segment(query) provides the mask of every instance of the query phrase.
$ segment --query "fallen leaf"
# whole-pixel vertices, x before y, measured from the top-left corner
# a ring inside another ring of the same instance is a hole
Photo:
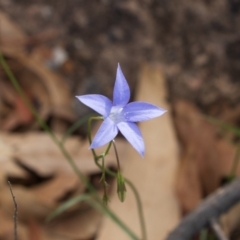
[[[66,215],[55,220],[45,227],[45,228],[49,235],[51,235],[61,237],[65,239],[90,239],[94,236],[96,235],[96,230],[99,228],[100,222],[102,218],[101,214],[92,209],[87,209],[89,210],[81,211],[75,211],[68,215]]]
[[[1,26],[0,24],[1,40],[1,47],[4,47],[15,48],[15,50],[21,48],[26,41],[26,36],[17,24],[11,20],[10,19],[7,15],[1,11],[0,12],[0,20]]]
[[[182,146],[180,167],[178,172],[177,183],[178,196],[184,213],[188,213],[189,212],[198,205],[202,198],[211,193],[219,187],[223,178],[224,177],[229,174],[233,163],[235,152],[235,146],[222,137],[220,137],[217,127],[206,121],[201,115],[200,111],[192,104],[185,101],[179,101],[174,104],[175,112],[175,121],[178,135]],[[240,168],[238,168],[238,172],[240,172]]]
[[[24,53],[16,52],[13,50],[2,48],[2,51],[7,60],[10,67],[13,72],[17,77],[20,84],[25,91],[28,96],[30,96],[30,100],[37,110],[40,115],[43,119],[50,115],[55,117],[64,119],[68,121],[73,121],[75,118],[70,108],[71,104],[71,98],[67,87],[65,82],[56,74],[47,69],[42,62],[36,61]],[[14,94],[14,100],[17,98],[15,90],[13,90]],[[9,81],[6,75],[1,81],[5,80]]]
[[[53,178],[39,185],[38,185],[31,189],[32,194],[34,194],[40,201],[45,203],[53,209],[57,207],[57,204],[62,202],[63,201],[65,196],[71,197],[70,196],[70,192],[81,193],[83,193],[85,189],[84,185],[79,183],[79,179],[78,178],[75,174],[58,173],[53,176]]]
[[[16,134],[12,134],[2,133],[1,138],[4,143],[9,146],[14,146],[14,155],[18,162],[31,169],[37,173],[42,176],[47,176],[55,174],[61,172],[72,173],[72,169],[59,149],[50,137],[45,133],[36,133]],[[99,171],[98,167],[94,163],[91,151],[89,149],[89,145],[88,141],[82,141],[77,137],[69,137],[65,143],[66,148],[75,161],[76,164],[82,172],[86,174],[91,173],[97,172]],[[106,159],[106,164],[111,165],[115,165],[115,155],[112,149]],[[123,152],[126,145],[125,141],[117,140],[119,152]],[[103,151],[104,147],[99,149],[99,152]],[[60,139],[60,136],[57,137]]]
[[[47,216],[60,204],[72,197],[80,194],[86,191],[86,186],[80,181],[73,171],[60,151],[50,137],[45,133],[10,134],[1,132],[0,147],[3,151],[0,160],[0,216],[2,208],[4,211],[4,216],[12,216],[14,208],[8,185],[6,181],[11,179],[13,191],[18,205],[18,219],[19,223],[24,225],[24,229],[31,235],[36,229],[31,223],[36,223],[39,228],[39,236],[43,239],[76,239],[91,239],[96,233],[101,219],[101,215],[84,203],[79,204],[69,209],[56,219],[49,225],[44,226],[43,223]],[[77,137],[69,137],[66,141],[66,149],[73,158],[76,164],[85,176],[88,177],[99,174],[98,183],[101,175],[100,171],[94,163],[88,142],[81,140]],[[115,155],[112,149],[106,159],[106,166],[116,166]],[[118,150],[121,156],[125,155],[126,142],[117,138]],[[102,193],[102,189],[97,190]],[[29,236],[23,239],[29,239]],[[98,151],[105,150],[103,148]],[[61,136],[58,135],[59,140]]]

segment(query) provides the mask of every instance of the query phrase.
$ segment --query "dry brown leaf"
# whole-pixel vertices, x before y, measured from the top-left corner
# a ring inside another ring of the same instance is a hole
[[[219,136],[218,132],[216,127],[204,119],[198,109],[190,103],[183,101],[178,101],[175,105],[176,116],[175,117],[177,130],[182,146],[181,166],[180,166],[177,183],[178,194],[184,213],[191,211],[195,207],[196,207],[203,197],[212,192],[220,186],[222,178],[228,174],[229,174],[233,161],[235,153],[235,146]]]
[[[45,228],[49,235],[58,236],[59,238],[70,239],[90,239],[94,236],[96,235],[96,231],[99,226],[101,218],[101,214],[100,214],[94,210],[90,209],[89,210],[81,211],[75,211],[68,215],[66,215],[55,220],[45,227]]]
[[[27,188],[20,186],[14,186],[13,184],[13,190],[18,206],[18,218],[19,222],[25,222],[25,223],[33,219],[40,220],[38,221],[43,221],[50,212],[54,210],[54,208],[50,208],[45,202],[43,202],[36,196]],[[12,197],[10,194],[8,185],[3,183],[5,183],[6,182],[1,182],[0,190],[1,192],[0,205],[9,216],[13,216],[14,209]]]
[[[178,198],[179,198],[182,209],[181,209],[183,214],[187,213],[196,207],[201,201],[203,197],[202,186],[199,176],[199,173],[196,164],[192,161],[188,161],[194,156],[193,149],[189,148],[181,158],[181,164],[179,167],[179,171],[177,175],[177,190]]]
[[[80,193],[84,192],[85,188],[85,186],[84,185],[79,183],[79,179],[78,178],[75,174],[71,173],[68,174],[64,173],[58,173],[52,177],[54,178],[41,184],[31,189],[32,194],[34,194],[40,201],[45,203],[49,206],[52,206],[52,210],[55,206],[56,208],[56,203],[61,202],[62,199],[71,192],[76,192]]]
[[[30,221],[29,221],[27,225],[28,225],[28,239],[40,240],[44,240],[46,238],[43,238],[43,228],[39,222],[32,220]]]
[[[6,131],[14,129],[19,126],[28,126],[33,122],[34,118],[31,112],[22,99],[22,98],[17,95],[15,95],[14,103],[13,108],[14,106],[14,110],[10,112],[8,116],[4,121],[4,122],[1,127],[3,129],[1,130],[6,130]]]
[[[13,72],[17,77],[19,82],[32,102],[36,107],[40,116],[44,119],[49,115],[53,116],[57,118],[61,118],[66,120],[71,121],[75,119],[70,107],[71,105],[71,97],[65,82],[56,74],[52,72],[45,67],[43,63],[33,59],[26,54],[25,53],[15,52],[14,49],[10,49],[2,48],[1,50],[5,56],[9,59],[8,63]],[[18,96],[13,89],[14,98],[15,100]],[[3,81],[8,78],[6,76],[0,80]]]
[[[1,47],[5,46],[6,47],[18,49],[21,48],[26,41],[26,37],[22,30],[20,28],[15,22],[11,21],[9,17],[4,13],[1,10],[0,13],[0,27],[1,43]]]
[[[84,186],[79,184],[79,180],[66,160],[58,148],[46,133],[12,134],[1,133],[1,139],[5,146],[9,146],[9,154],[6,154],[6,158],[0,163],[1,169],[4,173],[4,176],[8,176],[12,179],[20,179],[26,184],[32,181],[33,174],[46,180],[39,185],[31,188],[30,192],[40,200],[49,208],[53,208],[58,201],[59,200],[64,197],[64,194],[69,191],[81,192],[84,190]],[[94,163],[91,151],[89,149],[88,143],[80,141],[77,137],[71,137],[66,142],[66,148],[83,174],[85,175],[99,173],[99,169]],[[106,166],[116,166],[114,152],[112,150],[106,160]],[[123,152],[125,147],[125,141],[117,140],[119,152]]]
[[[30,223],[35,222],[42,224],[45,218],[62,202],[69,197],[78,195],[85,191],[85,186],[79,180],[64,158],[59,150],[47,134],[43,133],[13,134],[1,133],[0,150],[3,150],[0,160],[0,190],[1,194],[0,199],[0,210],[3,208],[6,216],[12,216],[14,208],[12,200],[6,180],[13,179],[12,187],[19,207],[19,214],[18,218],[20,223],[26,226],[30,235],[34,229]],[[86,203],[75,205],[63,214],[60,219],[56,219],[50,227],[46,226],[46,231],[39,225],[42,239],[51,239],[49,236],[59,237],[59,239],[73,238],[86,239],[93,237],[99,225],[100,215],[87,207]],[[76,137],[70,137],[66,142],[66,147],[72,157],[79,168],[86,176],[99,173],[99,169],[95,166],[88,143],[80,140]],[[117,140],[119,154],[124,157],[126,142],[118,139]],[[106,160],[106,166],[115,166],[115,156],[112,150]],[[35,178],[39,178],[42,182],[31,185]],[[30,238],[28,236],[25,240]]]
[[[20,167],[13,162],[15,161],[11,161],[14,159],[14,145],[10,145],[4,142],[0,136],[0,162],[2,175],[3,179],[7,173],[10,176],[14,176],[17,178],[27,179],[28,175],[25,170]],[[4,181],[0,176],[0,183],[2,180]]]
[[[32,103],[36,108],[42,119],[45,119],[49,117],[54,117],[53,120],[61,123],[55,129],[64,132],[67,127],[65,123],[57,120],[74,121],[75,117],[71,109],[71,103],[72,99],[69,94],[69,90],[64,80],[50,70],[45,65],[45,60],[47,59],[37,57],[34,53],[29,54],[24,51],[24,46],[29,40],[24,32],[14,23],[10,20],[6,14],[0,12],[1,51],[7,60],[10,67],[22,87]],[[4,92],[5,79],[9,80],[2,69],[0,72],[1,77],[0,104],[1,116],[4,116],[4,119],[0,119],[1,123],[1,130],[12,130],[22,126],[27,126],[30,128],[34,119],[23,101],[19,97],[15,90],[11,86]],[[10,109],[6,103],[6,99],[10,104]],[[52,49],[45,48],[49,53]],[[31,127],[39,126],[35,124]],[[52,30],[50,35],[54,34]]]
[[[0,220],[1,224],[0,233],[0,239],[6,239],[4,238],[11,239],[13,236],[13,221],[11,217],[7,215],[6,214],[2,209],[1,207],[0,210]]]
[[[6,104],[12,108],[8,108],[2,109],[1,113],[2,117],[1,122],[1,129],[4,130],[10,130],[15,128],[21,125],[25,126],[30,124],[34,121],[33,116],[31,112],[23,100],[16,91],[10,83],[5,81],[2,78],[0,81],[0,100],[2,104]],[[26,94],[29,98],[31,101],[31,97],[26,91]]]
[[[47,176],[55,174],[59,172],[72,173],[72,169],[56,145],[48,135],[44,133],[11,134],[1,133],[1,138],[4,143],[9,146],[14,146],[13,150],[15,158],[22,164],[26,166],[42,176]],[[80,141],[78,137],[70,137],[66,142],[65,146],[75,161],[75,162],[81,171],[86,174],[90,173],[99,172],[98,167],[94,164],[91,151],[89,149],[89,145],[87,141]],[[114,153],[112,150],[106,159],[106,165],[115,165],[115,158]],[[117,139],[117,141],[119,152],[123,152],[126,145],[124,140]],[[99,152],[103,151],[105,148],[100,148]]]
[[[0,231],[0,239],[3,240],[10,240],[14,239],[14,224],[12,216],[14,211],[14,209],[12,209],[11,215],[10,215],[3,210],[1,206],[0,211],[0,220],[1,224]],[[18,239],[21,240],[26,240],[28,235],[27,229],[25,224],[23,224],[20,222],[18,222]],[[13,206],[13,203],[12,204]]]

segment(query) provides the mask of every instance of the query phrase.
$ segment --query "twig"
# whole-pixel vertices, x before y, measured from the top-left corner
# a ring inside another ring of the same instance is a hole
[[[17,230],[18,214],[18,206],[16,200],[16,199],[13,193],[12,188],[10,181],[8,181],[9,186],[13,201],[14,205],[14,210],[15,208],[13,217],[14,221],[14,240],[17,240],[18,238]]]
[[[229,209],[238,202],[240,201],[240,177],[228,185],[218,190],[212,194],[205,200],[192,212],[183,219],[180,223],[168,236],[165,240],[189,240],[204,227],[208,225],[213,218],[217,219],[218,217]]]
[[[227,236],[226,236],[221,227],[218,221],[214,218],[210,220],[210,226],[212,230],[215,234],[219,240],[228,240]]]

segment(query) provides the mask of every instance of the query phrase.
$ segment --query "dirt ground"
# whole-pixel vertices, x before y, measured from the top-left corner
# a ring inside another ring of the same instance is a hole
[[[110,96],[117,62],[121,64],[133,91],[141,64],[147,62],[157,62],[161,64],[168,80],[171,99],[185,98],[197,104],[205,113],[218,116],[223,114],[226,109],[236,108],[240,98],[239,90],[240,86],[240,31],[238,25],[240,18],[240,2],[236,0],[204,1],[199,0],[193,1],[184,0],[180,2],[176,0],[170,1],[147,0],[115,1],[104,0],[92,1],[38,0],[34,1],[24,0],[1,0],[0,8],[19,24],[25,32],[29,35],[30,39],[26,47],[29,52],[40,46],[47,46],[52,49],[61,48],[65,53],[68,60],[67,64],[55,68],[66,80],[73,95],[92,92],[104,93]],[[76,108],[80,116],[81,109]]]

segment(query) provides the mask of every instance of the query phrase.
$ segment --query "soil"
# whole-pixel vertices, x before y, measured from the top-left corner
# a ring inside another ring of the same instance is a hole
[[[133,91],[138,77],[139,69],[143,63],[160,63],[163,67],[169,85],[170,97],[171,101],[184,98],[197,104],[204,113],[220,117],[230,111],[238,112],[233,119],[226,117],[225,118],[236,124],[240,122],[240,111],[237,105],[240,99],[240,30],[239,26],[240,18],[240,0],[232,0],[206,1],[200,0],[191,1],[187,0],[178,1],[156,0],[126,0],[116,1],[104,0],[80,1],[74,0],[69,1],[63,0],[1,0],[0,8],[19,24],[24,31],[28,34],[30,39],[35,39],[26,46],[28,51],[32,51],[40,45],[45,45],[52,49],[59,47],[64,51],[68,58],[68,64],[54,69],[64,76],[73,95],[87,93],[103,93],[111,97],[117,63],[120,63]],[[80,116],[81,110],[77,104],[76,110]]]

